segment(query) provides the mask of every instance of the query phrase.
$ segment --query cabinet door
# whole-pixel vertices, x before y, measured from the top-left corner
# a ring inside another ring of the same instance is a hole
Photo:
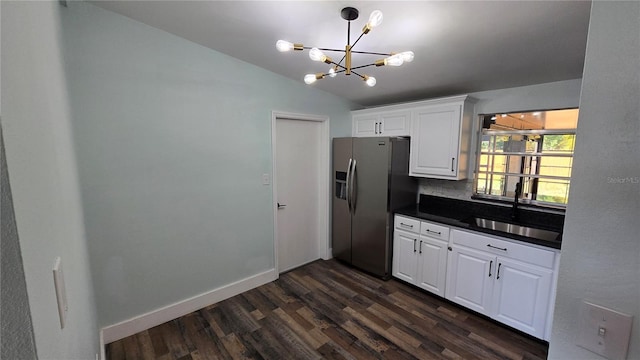
[[[496,277],[493,297],[494,311],[493,318],[501,322],[539,338],[543,338],[547,319],[553,271],[535,266],[504,258],[498,257],[498,267],[496,271]]]
[[[491,298],[496,267],[496,257],[484,252],[470,249],[465,247],[453,246],[449,259],[449,265],[447,271],[446,294],[446,298],[461,305],[478,312],[486,315],[490,315],[491,309]]]
[[[411,130],[410,175],[415,176],[426,176],[431,175],[435,177],[458,179],[458,167],[460,139],[460,130],[462,105],[448,105],[434,106],[415,110],[413,114],[413,122]]]
[[[384,113],[380,115],[380,120],[379,133],[383,136],[409,136],[410,124],[411,113],[408,111],[402,111],[404,112]]]
[[[394,232],[394,237],[392,271],[392,275],[402,280],[415,284],[417,276],[418,268],[417,257],[418,235],[395,229]]]
[[[379,133],[381,127],[378,114],[369,114],[367,115],[354,115],[352,120],[353,122],[353,129],[352,133],[354,137],[362,137],[381,136]]]
[[[421,236],[418,248],[418,280],[417,285],[422,288],[435,294],[444,297],[445,293],[446,273],[446,265],[448,252],[447,247],[448,243],[444,241]]]

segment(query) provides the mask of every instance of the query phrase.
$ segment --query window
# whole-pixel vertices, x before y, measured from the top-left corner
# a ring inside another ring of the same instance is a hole
[[[547,207],[564,208],[568,200],[572,164],[578,115],[578,109],[520,113],[492,114],[480,116],[482,121],[474,190],[474,196],[482,198],[513,201],[515,194],[516,184],[522,184],[521,202]]]

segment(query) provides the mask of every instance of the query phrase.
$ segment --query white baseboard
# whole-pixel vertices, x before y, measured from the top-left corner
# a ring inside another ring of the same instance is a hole
[[[332,248],[330,248],[332,247],[328,248],[327,252],[323,258],[323,260],[328,260],[332,259]]]
[[[210,291],[135,317],[115,324],[101,328],[101,345],[107,344],[138,333],[195,311],[215,303],[229,298],[275,280],[278,278],[278,272],[274,269],[269,270],[241,280]]]

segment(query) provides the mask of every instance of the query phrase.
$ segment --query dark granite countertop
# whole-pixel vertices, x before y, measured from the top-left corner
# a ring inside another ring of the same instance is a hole
[[[396,210],[395,213],[465,229],[495,235],[520,241],[544,246],[555,249],[561,249],[562,232],[564,221],[564,215],[525,209],[518,209],[519,214],[518,221],[514,222],[511,218],[511,208],[502,206],[470,201],[432,196],[420,194],[420,204],[414,205]],[[477,217],[506,222],[515,223],[519,225],[553,231],[559,233],[555,240],[544,240],[478,227],[471,218]]]

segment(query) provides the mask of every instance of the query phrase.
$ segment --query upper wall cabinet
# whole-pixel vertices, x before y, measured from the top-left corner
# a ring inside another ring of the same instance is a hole
[[[391,111],[381,111],[377,109],[368,109],[352,112],[352,124],[353,128],[352,135],[356,137],[394,136],[409,136],[410,128],[411,112],[407,110]]]
[[[466,96],[449,97],[426,102],[422,102],[420,107],[412,110],[410,165],[410,176],[456,180],[465,179],[467,174],[472,129],[473,101]]]
[[[352,112],[352,137],[398,136],[411,136],[410,165],[410,176],[455,180],[466,179],[470,153],[474,107],[475,101],[466,95],[365,109]]]

